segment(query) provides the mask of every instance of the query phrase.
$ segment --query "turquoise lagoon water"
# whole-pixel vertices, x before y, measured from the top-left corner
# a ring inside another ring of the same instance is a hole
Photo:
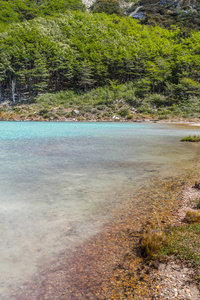
[[[125,123],[89,123],[17,122],[0,122],[0,233],[0,282],[1,286],[0,299],[9,299],[9,292],[13,285],[20,286],[34,275],[43,264],[48,264],[55,260],[62,253],[73,251],[84,241],[94,234],[100,231],[102,227],[111,217],[111,213],[121,200],[120,193],[126,185],[126,193],[130,192],[139,187],[143,180],[151,180],[152,176],[164,176],[181,172],[181,167],[189,161],[194,162],[199,156],[199,145],[191,143],[181,143],[179,139],[190,134],[199,134],[199,128],[169,125]],[[97,209],[105,205],[105,211]]]

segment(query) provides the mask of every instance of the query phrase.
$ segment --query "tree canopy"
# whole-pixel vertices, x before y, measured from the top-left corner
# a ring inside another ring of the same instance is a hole
[[[96,0],[90,8],[93,13],[100,13],[104,12],[108,14],[112,14],[123,15],[123,12],[121,8],[118,0]]]
[[[169,103],[177,102],[181,99],[187,99],[191,96],[198,96],[200,92],[199,80],[200,68],[200,32],[191,33],[190,37],[183,38],[180,30],[174,27],[169,30],[158,27],[150,27],[141,25],[131,18],[104,14],[94,14],[77,11],[69,11],[65,14],[52,17],[42,17],[20,23],[10,24],[0,35],[0,90],[1,100],[11,97],[16,101],[45,92],[51,92],[69,89],[80,89],[85,90],[108,84],[112,81],[116,81],[120,84],[133,81],[137,87],[137,95],[142,98],[149,93],[164,94]]]
[[[80,10],[84,11],[85,7],[81,0],[39,0],[41,1],[35,0],[0,0],[0,24],[9,24],[11,23],[34,19],[34,17],[55,15],[59,13],[63,13],[70,9],[71,10]]]

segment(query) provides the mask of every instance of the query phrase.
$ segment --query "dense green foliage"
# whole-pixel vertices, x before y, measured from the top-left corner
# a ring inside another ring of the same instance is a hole
[[[80,90],[76,90],[68,89],[64,91],[60,91],[55,93],[47,93],[41,94],[36,97],[29,100],[29,105],[23,102],[13,106],[8,105],[7,102],[3,102],[0,106],[0,119],[8,120],[12,119],[17,120],[32,119],[39,120],[47,119],[56,120],[63,120],[72,118],[76,118],[78,120],[89,120],[93,119],[97,120],[118,121],[122,119],[135,121],[144,119],[145,118],[155,121],[166,119],[183,118],[187,120],[198,118],[200,115],[200,111],[199,98],[195,97],[192,98],[184,104],[180,103],[165,107],[164,105],[155,108],[155,100],[157,104],[159,98],[163,101],[164,95],[152,94],[146,95],[145,100],[136,96],[138,89],[137,85],[131,81],[125,84],[118,84],[114,81],[111,81],[110,84],[103,87],[99,87],[91,89],[85,92]]]
[[[108,14],[113,14],[122,15],[123,13],[122,9],[120,7],[118,0],[96,0],[90,8],[93,13],[100,13],[104,12]]]
[[[43,16],[54,15],[58,13],[64,13],[67,9],[74,10],[85,10],[85,6],[83,5],[81,0],[43,0],[39,1],[35,0],[0,0],[0,24],[2,25],[16,22],[20,22],[25,20],[29,20],[39,16]]]
[[[83,115],[83,107],[90,107],[92,113],[97,107],[98,112],[107,113],[107,117],[113,117],[115,114],[129,119],[140,118],[145,115],[148,115],[148,118],[162,119],[166,119],[177,116],[189,119],[199,117],[200,113],[200,102],[198,97],[194,97],[184,103],[178,103],[171,106],[164,106],[163,104],[156,108],[155,107],[159,98],[162,102],[165,98],[163,95],[153,94],[146,95],[145,99],[140,99],[137,95],[139,87],[133,82],[131,82],[124,84],[117,84],[113,81],[107,86],[95,88],[85,93],[84,92],[68,90],[55,93],[47,93],[36,98],[36,102],[49,110],[53,107],[76,108],[81,111],[81,115]],[[132,111],[133,106],[134,110]]]
[[[193,33],[187,38],[182,38],[179,29],[166,30],[159,27],[150,28],[140,25],[129,17],[118,17],[113,15],[84,13],[76,11],[52,18],[38,18],[31,21],[11,25],[0,34],[0,68],[1,100],[12,95],[13,101],[26,98],[42,92],[70,89],[79,89],[86,90],[90,88],[107,85],[113,82],[120,84],[132,81],[135,88],[135,96],[139,99],[148,99],[148,104],[158,107],[169,106],[180,103],[185,106],[199,98],[200,92],[199,74],[200,70],[200,36],[198,32]]]

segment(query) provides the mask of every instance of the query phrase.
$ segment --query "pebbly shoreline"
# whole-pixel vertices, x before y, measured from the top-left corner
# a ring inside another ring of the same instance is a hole
[[[19,300],[60,299],[58,300],[74,299],[79,300],[92,299],[136,299],[140,300],[147,299],[189,299],[198,300],[200,296],[198,285],[195,275],[195,269],[189,264],[172,257],[167,260],[162,261],[156,260],[147,260],[142,256],[140,242],[147,223],[155,221],[155,207],[156,209],[156,215],[162,223],[168,222],[173,226],[177,226],[183,222],[184,213],[192,203],[190,200],[200,196],[200,191],[191,187],[198,173],[198,169],[191,173],[175,178],[169,177],[164,180],[154,179],[154,182],[146,186],[144,190],[137,190],[131,202],[127,202],[125,198],[120,207],[117,208],[111,221],[105,225],[102,231],[91,238],[74,252],[67,256],[63,253],[58,260],[52,263],[51,266],[44,266],[37,275],[21,288],[12,291],[11,299]],[[103,206],[98,209],[103,211]]]

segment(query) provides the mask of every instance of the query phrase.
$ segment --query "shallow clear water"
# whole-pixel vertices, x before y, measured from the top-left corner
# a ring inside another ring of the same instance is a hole
[[[116,191],[130,184],[131,189],[139,187],[144,178],[149,181],[152,176],[164,176],[181,171],[188,161],[192,162],[199,154],[199,145],[192,143],[181,143],[179,139],[190,134],[199,134],[198,128],[171,125],[118,123],[80,123],[0,122],[0,129],[0,238],[0,282],[1,286],[0,299],[7,295],[11,284],[21,285],[26,281],[44,264],[53,261],[61,253],[74,250],[82,242],[100,230],[102,225],[109,219],[112,210],[121,200]],[[105,211],[97,210],[100,205],[105,207]]]

